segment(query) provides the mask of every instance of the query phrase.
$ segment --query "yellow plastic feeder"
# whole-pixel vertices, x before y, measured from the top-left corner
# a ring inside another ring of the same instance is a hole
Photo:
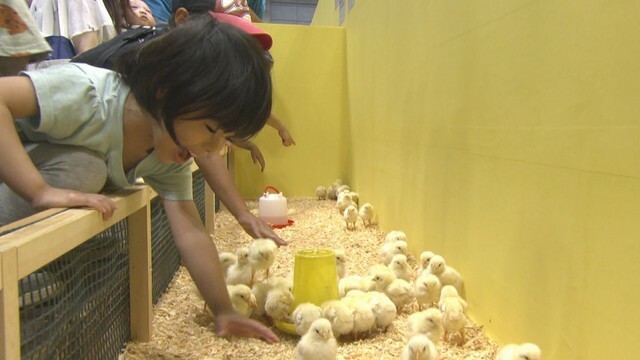
[[[294,301],[292,310],[296,308],[299,304],[309,302],[319,306],[326,301],[339,299],[338,283],[337,276],[335,255],[334,251],[329,249],[306,249],[297,252],[295,256],[293,289]],[[275,326],[279,329],[285,332],[293,335],[297,335],[294,324],[280,321],[275,321]]]

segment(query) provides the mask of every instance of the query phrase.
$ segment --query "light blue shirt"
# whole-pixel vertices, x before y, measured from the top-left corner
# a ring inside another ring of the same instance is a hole
[[[80,146],[93,150],[104,158],[107,165],[108,183],[118,188],[123,188],[134,184],[136,177],[142,177],[162,198],[170,200],[193,200],[190,161],[184,164],[170,164],[162,163],[153,151],[125,175],[123,160],[123,118],[124,104],[130,89],[115,72],[78,63],[70,63],[51,67],[37,71],[23,73],[31,79],[35,89],[39,107],[39,115],[25,119],[19,119],[16,123],[21,129],[28,140]]]

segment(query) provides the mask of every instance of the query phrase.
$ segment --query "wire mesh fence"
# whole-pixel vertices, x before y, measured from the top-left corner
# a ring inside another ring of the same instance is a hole
[[[22,359],[116,359],[130,337],[129,268],[129,243],[126,218],[67,253],[25,277],[19,281],[20,330]],[[153,304],[158,301],[180,266],[180,257],[160,200],[157,196],[151,203],[152,275]],[[194,173],[194,198],[201,217],[204,218],[204,180],[199,171]]]

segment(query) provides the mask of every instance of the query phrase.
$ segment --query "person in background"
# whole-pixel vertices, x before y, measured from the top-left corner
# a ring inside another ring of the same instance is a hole
[[[147,5],[149,6],[152,12],[154,18],[157,25],[164,25],[168,24],[171,17],[172,1],[170,0],[146,0]]]
[[[0,0],[0,76],[5,76],[16,75],[21,71],[25,69],[28,63],[42,60],[48,56],[51,51],[50,47],[40,33],[24,0]]]
[[[251,11],[251,18],[252,22],[263,22],[266,16],[266,0],[248,0],[248,5]]]
[[[126,28],[130,29],[136,27],[143,26],[154,27],[156,24],[155,20],[149,7],[144,1],[140,0],[130,0],[130,7],[125,11],[124,16]]]
[[[90,49],[105,41],[115,37],[118,32],[110,15],[102,0],[33,0],[30,7],[36,23],[42,34],[54,50],[48,60],[69,59]]]
[[[192,194],[191,158],[204,159],[217,156],[229,136],[246,139],[256,134],[264,125],[271,109],[271,92],[270,65],[259,45],[249,35],[230,25],[220,23],[207,14],[194,19],[160,37],[128,51],[117,60],[115,72],[82,64],[70,63],[0,79],[0,225],[45,208],[88,206],[100,212],[108,220],[117,208],[111,198],[98,193],[105,183],[111,188],[126,188],[141,176],[160,196],[178,250],[199,291],[214,314],[215,332],[218,336],[255,337],[270,343],[280,340],[273,332],[263,325],[236,312],[231,305],[216,247],[201,221]],[[256,229],[255,237],[270,237],[279,245],[287,244],[267,224]],[[24,130],[20,138],[15,127]]]

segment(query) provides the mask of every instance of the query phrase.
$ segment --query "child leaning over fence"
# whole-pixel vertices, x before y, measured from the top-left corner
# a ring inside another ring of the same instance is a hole
[[[210,308],[214,311],[216,334],[220,336],[257,337],[269,342],[278,341],[277,336],[262,324],[244,317],[233,310],[225,286],[216,248],[200,219],[192,198],[190,163],[191,157],[210,156],[224,148],[227,137],[250,138],[263,127],[271,110],[271,93],[270,66],[257,42],[244,32],[204,15],[122,56],[115,67],[118,73],[81,64],[67,64],[0,80],[0,222],[6,223],[28,215],[38,209],[57,207],[87,206],[97,209],[108,219],[115,210],[115,204],[110,198],[97,193],[106,185],[115,188],[124,188],[141,176],[160,195],[176,244],[184,263]],[[22,132],[23,144],[14,128],[14,123]],[[280,245],[287,243],[276,237]]]

